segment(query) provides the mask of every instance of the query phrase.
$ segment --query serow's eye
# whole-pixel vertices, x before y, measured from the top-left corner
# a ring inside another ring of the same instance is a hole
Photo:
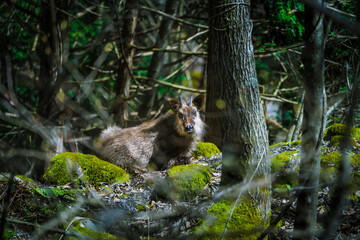
[[[181,119],[185,118],[183,117],[185,116],[181,113],[178,113],[178,117]]]

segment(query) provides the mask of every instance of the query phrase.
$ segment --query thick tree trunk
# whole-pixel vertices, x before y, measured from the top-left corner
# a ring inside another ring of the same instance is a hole
[[[265,119],[260,98],[256,73],[252,40],[252,24],[249,14],[250,3],[246,1],[232,0],[224,0],[220,1],[210,0],[209,28],[208,72],[206,118],[209,134],[208,139],[214,140],[216,144],[222,148],[223,155],[222,176],[222,185],[229,185],[252,179],[265,179],[263,187],[249,190],[254,201],[264,215],[265,222],[269,221],[270,203],[270,166],[268,146],[268,136],[265,123]]]
[[[120,45],[122,60],[121,58],[121,63],[118,69],[118,78],[115,84],[115,88],[116,96],[114,110],[115,113],[114,122],[121,127],[125,127],[126,120],[128,117],[128,105],[126,99],[129,95],[130,91],[131,77],[130,72],[133,62],[133,58],[134,50],[131,46],[134,42],[135,31],[137,23],[138,9],[138,0],[127,0],[125,4],[126,13],[124,17],[124,21],[123,28],[121,34],[121,41]]]
[[[151,91],[146,91],[140,99],[141,105],[139,109],[139,114],[140,118],[150,117],[150,113],[155,101],[156,93],[156,88],[151,80],[149,80],[148,85],[152,87]],[[163,18],[160,27],[159,33],[156,42],[156,47],[161,49],[167,47],[169,43],[169,40],[173,24],[174,21],[168,18]],[[156,79],[158,78],[162,69],[164,62],[164,58],[166,53],[161,51],[157,51],[153,53],[150,65],[148,69],[147,77],[150,79]],[[177,12],[179,1],[177,0],[169,0],[171,1],[166,1],[165,12],[170,15],[175,15]]]
[[[302,152],[299,175],[299,184],[300,188],[297,203],[297,207],[294,234],[294,239],[314,239],[317,216],[318,188],[319,184],[320,164],[320,149],[324,131],[324,126],[326,122],[326,99],[324,85],[324,41],[325,37],[323,19],[323,15],[317,12],[306,4],[305,11],[305,32],[306,44],[302,55],[305,71],[305,88],[303,126],[302,145]],[[324,0],[315,0],[320,4],[324,4]]]

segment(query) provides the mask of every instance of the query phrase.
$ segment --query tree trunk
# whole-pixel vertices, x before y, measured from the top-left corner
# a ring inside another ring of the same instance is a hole
[[[249,14],[250,3],[236,0],[224,0],[220,1],[210,0],[209,28],[208,71],[206,118],[209,133],[208,138],[214,140],[216,144],[222,148],[223,157],[222,174],[222,185],[229,185],[252,179],[265,179],[263,187],[248,190],[251,194],[252,200],[263,214],[265,222],[269,221],[270,205],[270,163],[268,145],[268,134],[266,129],[264,113],[261,105],[256,73],[252,40],[252,24]]]
[[[144,92],[144,96],[140,98],[141,104],[139,111],[139,117],[142,118],[146,117],[150,117],[150,113],[155,101],[156,93],[156,87],[151,80],[149,81],[147,85],[152,87],[152,89],[148,91]],[[174,21],[168,18],[163,18],[160,27],[159,33],[156,42],[156,47],[161,49],[168,47],[169,39]],[[163,66],[164,62],[164,57],[166,53],[162,51],[157,51],[153,53],[150,65],[148,69],[148,73],[147,76],[149,79],[157,79],[159,76]],[[165,12],[170,15],[175,15],[177,12],[179,1],[177,0],[169,0],[171,1],[166,1]]]
[[[324,85],[324,55],[325,37],[323,21],[323,15],[319,13],[311,7],[305,5],[305,34],[306,44],[302,56],[305,72],[305,81],[304,85],[305,89],[303,121],[302,148],[299,176],[299,183],[300,189],[298,195],[294,234],[294,239],[314,239],[317,216],[317,209],[320,165],[320,149],[326,121],[326,99]],[[324,0],[316,0],[318,4],[324,4]]]
[[[129,95],[130,90],[131,78],[130,72],[133,62],[133,58],[134,50],[131,46],[134,42],[135,31],[137,23],[138,9],[138,0],[127,0],[125,4],[126,14],[125,12],[123,28],[121,34],[120,46],[122,59],[121,58],[121,63],[118,69],[118,78],[115,84],[115,90],[116,96],[114,108],[115,115],[114,122],[121,127],[125,127],[125,124],[128,117],[128,105],[126,99]]]
[[[72,3],[72,0],[60,1],[53,0],[48,2],[42,2],[42,16],[40,24],[40,29],[43,34],[41,37],[41,44],[38,48],[38,52],[40,57],[40,72],[39,81],[36,81],[35,86],[39,94],[38,112],[42,117],[47,118],[57,109],[52,104],[58,90],[66,78],[67,71],[63,66],[67,60],[69,53],[68,21],[68,16],[65,12],[69,9]]]

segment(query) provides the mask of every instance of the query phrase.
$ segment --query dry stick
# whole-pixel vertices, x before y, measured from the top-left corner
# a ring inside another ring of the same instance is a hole
[[[146,80],[150,80],[156,83],[161,84],[165,86],[166,86],[182,90],[197,93],[206,93],[206,90],[192,88],[174,84],[166,82],[160,81],[161,80],[150,79],[146,77],[136,77],[137,79]]]
[[[296,200],[297,199],[297,195],[295,194],[290,200],[283,208],[278,216],[275,218],[273,220],[270,224],[268,228],[257,238],[257,240],[261,240],[265,238],[271,231],[271,230],[275,228],[278,223],[284,217],[285,217],[291,207]]]
[[[131,47],[135,48],[137,50],[144,51],[161,52],[169,52],[181,54],[187,55],[202,56],[206,56],[207,54],[207,52],[196,52],[184,51],[180,51],[175,49],[163,48],[153,48],[143,47],[132,44],[131,43]]]
[[[297,126],[298,122],[299,124],[299,119],[301,115],[303,110],[303,106],[304,96],[305,94],[303,93],[300,101],[297,105],[297,107],[295,111],[295,117],[296,123],[291,126],[289,132],[287,136],[286,141],[290,141],[294,138],[295,130]]]

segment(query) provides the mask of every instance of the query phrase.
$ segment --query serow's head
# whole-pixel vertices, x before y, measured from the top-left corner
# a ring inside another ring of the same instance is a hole
[[[180,97],[179,100],[171,98],[168,100],[171,108],[176,115],[176,119],[175,126],[179,134],[184,136],[194,134],[201,126],[202,128],[203,123],[200,117],[199,110],[204,104],[204,95],[199,95],[193,99],[191,95],[188,103]]]

